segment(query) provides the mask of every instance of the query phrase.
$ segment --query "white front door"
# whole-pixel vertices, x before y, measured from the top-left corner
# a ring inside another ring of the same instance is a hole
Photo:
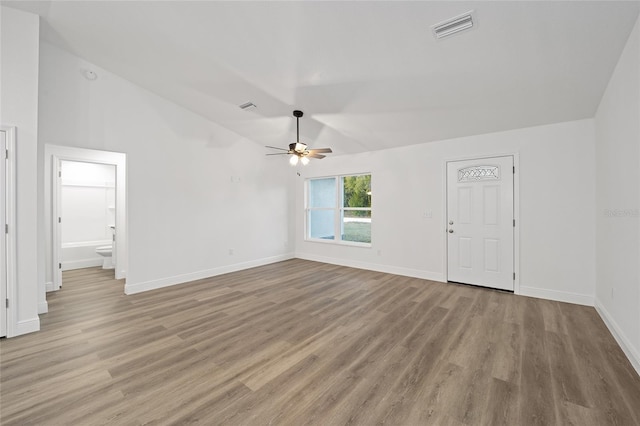
[[[448,281],[514,291],[514,173],[512,156],[447,162],[447,193]]]
[[[5,229],[0,230],[0,336],[7,336],[7,311],[6,307],[7,291],[7,274],[8,270],[7,253],[7,241]],[[0,153],[2,153],[0,164],[0,224],[3,229],[7,223],[7,160],[5,154],[7,147],[7,136],[5,131],[0,130]]]

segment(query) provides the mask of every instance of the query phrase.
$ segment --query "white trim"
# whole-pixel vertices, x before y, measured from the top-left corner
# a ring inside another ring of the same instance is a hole
[[[443,206],[443,213],[444,223],[443,228],[445,233],[447,232],[448,208],[447,196],[448,192],[447,187],[447,163],[456,161],[479,160],[510,156],[512,157],[515,170],[513,177],[513,199],[514,219],[516,223],[513,236],[514,240],[514,271],[515,275],[514,284],[514,294],[523,294],[520,282],[520,184],[519,173],[520,169],[519,158],[519,152],[508,152],[506,153],[497,153],[489,155],[448,158],[444,159],[441,172],[444,177],[443,183],[444,187],[442,192]],[[444,242],[443,271],[444,282],[448,282],[448,239],[445,234]]]
[[[612,316],[596,296],[595,301],[595,308],[612,335],[623,351],[638,374],[640,375],[640,354],[636,348],[632,344]]]
[[[187,283],[197,280],[213,277],[219,275],[265,265],[291,259],[294,257],[292,253],[259,259],[228,265],[216,268],[189,273],[165,278],[137,283],[126,283],[124,289],[125,294],[130,295],[138,293],[162,288],[175,285]]]
[[[45,302],[39,302],[38,307],[38,314],[44,314],[48,312],[48,302],[44,301]]]
[[[310,238],[304,241],[306,242],[313,243],[330,244],[344,246],[348,246],[364,248],[372,248],[372,243],[365,243],[352,241],[340,240],[323,239],[315,238]]]
[[[342,258],[335,258],[297,252],[295,257],[302,259],[337,265],[386,273],[441,282],[446,282],[444,274],[435,272],[408,268],[357,261],[350,260]]]
[[[55,286],[54,288],[53,282],[50,281],[45,283],[45,288],[46,292],[56,291]]]
[[[60,290],[62,283],[62,271],[60,266],[62,259],[61,240],[62,242],[61,226],[56,218],[60,217],[61,205],[61,182],[60,177],[61,165],[60,160],[57,156],[53,155],[51,168],[52,172],[51,179],[51,186],[52,192],[51,199],[52,211],[51,215],[52,237],[52,280],[55,290]]]
[[[516,225],[514,228],[514,271],[516,275],[514,282],[514,294],[521,294],[520,267],[520,223],[521,225],[520,216],[520,174],[519,153],[512,153],[513,157],[513,163],[515,170],[513,177],[513,186],[514,220],[516,221]]]
[[[443,188],[441,192],[442,200],[442,217],[444,221],[443,232],[444,232],[443,243],[443,254],[442,258],[443,262],[442,274],[445,282],[448,282],[448,239],[447,235],[448,229],[448,180],[447,165],[449,161],[457,161],[455,160],[445,159],[442,164],[441,172],[441,176],[443,176]]]
[[[93,267],[102,266],[104,261],[102,257],[98,257],[94,258],[83,259],[79,260],[62,262],[62,271],[65,271]]]
[[[10,337],[36,332],[40,330],[40,323],[39,316],[31,319],[17,322],[15,332],[15,334],[7,337]]]
[[[524,286],[521,285],[519,295],[543,299],[569,303],[587,306],[594,306],[594,299],[593,295],[589,295],[553,290],[534,287]]]
[[[16,178],[16,127],[0,126],[0,129],[6,133],[6,148],[9,153],[8,160],[6,164],[6,222],[9,227],[9,231],[6,235],[6,254],[7,258],[6,297],[9,301],[9,306],[6,310],[7,317],[6,322],[7,327],[6,332],[6,337],[11,337],[23,334],[20,330],[18,322],[17,295],[17,264],[16,259],[17,247],[16,230],[17,232],[16,215],[16,187],[17,183]],[[34,331],[39,331],[39,322],[38,327]]]

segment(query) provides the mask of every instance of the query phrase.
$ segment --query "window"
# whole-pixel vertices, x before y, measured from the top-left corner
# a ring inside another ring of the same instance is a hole
[[[352,175],[313,179],[307,180],[306,231],[307,239],[329,241],[369,246],[371,242],[371,174],[365,175]]]
[[[499,167],[495,166],[475,166],[473,167],[469,167],[458,170],[458,181],[461,182],[469,181],[492,180],[500,180],[499,171]]]

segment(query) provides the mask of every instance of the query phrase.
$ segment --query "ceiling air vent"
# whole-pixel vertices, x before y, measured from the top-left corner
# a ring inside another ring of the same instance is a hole
[[[256,108],[257,108],[257,106],[251,102],[246,102],[246,103],[239,105],[239,109],[240,108],[244,110],[250,110]]]
[[[470,11],[439,23],[432,26],[432,31],[435,38],[440,39],[450,36],[462,31],[472,29],[474,26],[474,11]]]

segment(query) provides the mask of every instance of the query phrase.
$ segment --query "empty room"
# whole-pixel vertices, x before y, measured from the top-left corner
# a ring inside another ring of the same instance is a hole
[[[191,424],[222,425],[640,425],[640,1],[0,1],[0,201],[0,376],[0,424],[5,425]]]

